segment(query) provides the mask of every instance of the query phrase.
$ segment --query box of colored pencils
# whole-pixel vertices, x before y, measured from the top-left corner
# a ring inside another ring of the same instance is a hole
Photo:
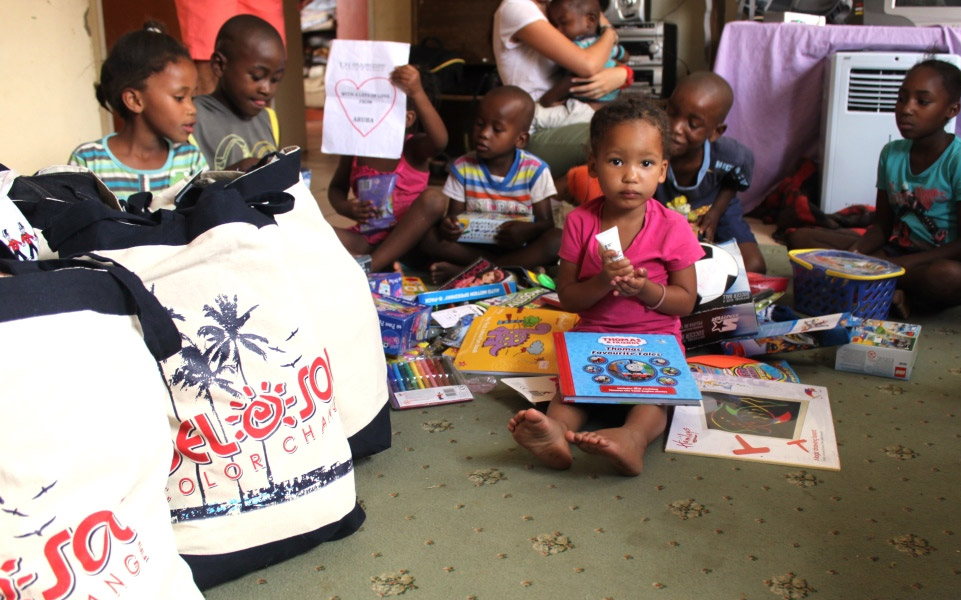
[[[455,367],[451,358],[447,356],[437,357],[420,357],[407,360],[389,361],[387,364],[391,406],[397,410],[469,401],[473,399],[472,393],[467,386],[462,374]]]

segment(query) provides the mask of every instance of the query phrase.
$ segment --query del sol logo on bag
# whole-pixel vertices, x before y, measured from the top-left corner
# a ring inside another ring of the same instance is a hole
[[[103,510],[91,514],[71,526],[62,526],[51,533],[55,518],[50,520],[37,531],[25,533],[20,539],[36,536],[38,540],[47,535],[42,554],[46,559],[46,565],[32,563],[25,564],[23,558],[13,558],[0,561],[0,597],[4,600],[18,600],[22,598],[43,598],[47,600],[62,600],[71,596],[78,587],[78,577],[84,577],[83,588],[88,598],[97,598],[90,592],[101,585],[92,582],[97,577],[102,581],[103,597],[118,597],[149,563],[150,558],[134,529],[123,525],[113,511]],[[35,585],[48,585],[43,590],[28,589]],[[32,552],[31,556],[40,557],[40,552]]]
[[[256,330],[261,306],[245,306],[239,297],[221,294],[199,311],[202,317],[194,328],[179,324],[183,341],[182,350],[162,364],[174,397],[174,410],[179,423],[167,491],[173,521],[205,518],[268,507],[310,493],[342,477],[353,469],[348,449],[342,452],[337,440],[346,448],[334,400],[334,380],[327,348],[314,348],[312,353],[298,326],[278,335]],[[187,322],[186,316],[171,311],[174,321]],[[271,319],[276,330],[275,313]]]

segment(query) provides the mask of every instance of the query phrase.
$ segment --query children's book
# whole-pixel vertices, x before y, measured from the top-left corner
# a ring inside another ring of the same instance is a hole
[[[577,314],[541,308],[513,308],[493,306],[482,315],[475,317],[457,353],[455,364],[459,369],[465,372],[499,375],[557,375],[557,362],[555,354],[553,333],[559,331],[570,331],[578,321]]]
[[[699,404],[701,395],[677,339],[672,335],[617,333],[562,332],[554,334],[558,365],[559,385],[564,402],[599,404]]]
[[[492,306],[517,307],[525,306],[532,303],[541,296],[551,292],[547,288],[537,287],[530,287],[505,295],[478,301],[478,304],[485,308]]]
[[[745,377],[799,383],[800,380],[791,366],[785,360],[776,360],[768,362],[764,362],[751,358],[727,355],[713,355],[687,356],[687,363],[692,373],[720,374],[741,377]]]
[[[535,302],[535,304],[544,306],[548,306],[558,308],[562,308],[557,292],[549,292],[539,297]]]
[[[393,194],[397,179],[397,174],[386,174],[358,177],[356,182],[358,200],[362,202],[370,201],[374,209],[374,216],[358,226],[360,232],[370,232],[388,229],[396,223],[393,207]]]
[[[788,382],[710,374],[696,374],[695,378],[702,393],[702,406],[681,406],[675,408],[665,451],[840,471],[840,462],[827,388]]]
[[[497,266],[483,258],[478,258],[459,273],[441,285],[436,289],[443,290],[458,289],[508,281],[516,281],[515,276],[508,271]]]
[[[497,231],[503,223],[513,220],[527,222],[533,221],[532,215],[524,214],[512,214],[488,212],[465,212],[457,215],[457,219],[462,231],[458,241],[472,243],[494,244]]]
[[[784,321],[772,321],[760,323],[755,338],[721,342],[721,350],[726,354],[741,356],[754,356],[845,344],[851,340],[849,328],[860,322],[859,318],[847,313],[834,314]]]

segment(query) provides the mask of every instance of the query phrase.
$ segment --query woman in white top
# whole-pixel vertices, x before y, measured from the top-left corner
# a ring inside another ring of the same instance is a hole
[[[626,69],[619,67],[603,68],[617,42],[617,33],[602,16],[605,27],[598,41],[588,48],[581,48],[566,37],[547,20],[546,11],[549,0],[503,0],[494,15],[492,42],[499,75],[504,84],[522,87],[536,102],[552,86],[560,68],[570,71],[575,77],[571,93],[581,97],[598,98],[624,85],[628,75]],[[589,123],[593,110],[586,104],[573,100],[562,106],[543,108],[538,103],[528,150],[548,163],[555,178],[565,174],[569,168],[586,161]]]

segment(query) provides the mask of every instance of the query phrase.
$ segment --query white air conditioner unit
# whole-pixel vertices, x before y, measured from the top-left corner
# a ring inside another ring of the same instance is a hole
[[[949,54],[930,54],[901,52],[839,52],[831,55],[824,87],[822,126],[823,154],[821,163],[822,179],[820,206],[826,215],[857,204],[875,205],[877,168],[880,151],[887,142],[900,138],[893,113],[898,91],[907,71],[917,63],[932,57],[961,66],[961,57]],[[945,128],[953,133],[955,126],[953,118]]]

